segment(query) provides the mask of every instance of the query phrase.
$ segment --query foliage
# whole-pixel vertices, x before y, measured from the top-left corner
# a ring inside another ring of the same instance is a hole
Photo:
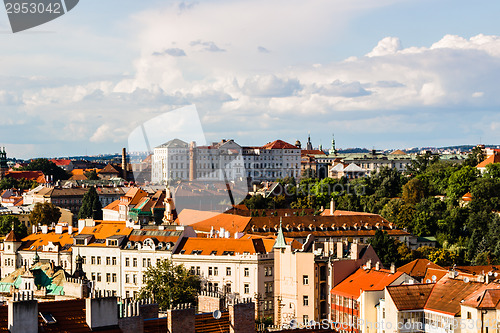
[[[485,159],[485,157],[482,148],[478,146],[475,146],[468,155],[466,160],[464,161],[464,165],[472,167],[475,167]]]
[[[90,218],[98,220],[102,220],[102,206],[99,200],[99,198],[95,187],[91,187],[83,197],[82,201],[82,205],[79,210],[78,217],[80,219]]]
[[[402,198],[405,203],[412,205],[414,205],[418,203],[425,197],[426,193],[426,188],[423,182],[418,178],[413,178],[403,186],[402,194]]]
[[[408,175],[415,176],[419,175],[426,172],[429,167],[433,164],[439,161],[439,157],[438,155],[434,155],[430,152],[428,150],[425,154],[417,155],[415,159],[407,167],[406,172]]]
[[[21,223],[17,217],[10,215],[2,215],[4,216],[0,216],[0,235],[3,236],[7,235],[12,229],[12,225],[14,224],[14,232],[17,237],[17,238],[21,239],[27,236],[27,227],[22,223]]]
[[[19,169],[19,170],[32,171],[41,171],[47,176],[53,176],[53,181],[62,180],[66,180],[71,176],[65,170],[59,167],[54,163],[44,158],[39,158],[33,160],[26,166]]]
[[[387,231],[377,230],[374,237],[368,240],[368,241],[372,246],[382,262],[383,266],[387,266],[392,263],[396,263],[400,261],[400,258],[398,254],[398,250],[399,242],[392,238],[388,235]]]
[[[448,181],[447,195],[453,199],[457,199],[461,197],[470,190],[471,185],[476,179],[478,175],[478,171],[475,167],[467,166],[463,166],[462,168],[452,173]]]
[[[31,213],[30,212],[29,220],[32,225],[39,225],[37,224],[45,225],[49,225],[52,223],[57,223],[60,217],[61,217],[61,213],[58,207],[53,204],[48,202],[42,203],[36,203]]]
[[[174,265],[171,260],[167,259],[154,266],[150,266],[144,274],[145,282],[139,293],[139,298],[144,299],[152,297],[159,305],[160,309],[165,310],[172,306],[184,303],[195,303],[197,295],[201,289],[201,282],[200,278],[189,271],[182,265]]]
[[[14,188],[23,190],[27,190],[35,188],[38,184],[35,180],[30,180],[23,178],[19,180],[16,179],[11,177],[5,177],[0,180],[0,190],[10,189]]]
[[[84,173],[88,180],[98,180],[101,178],[99,178],[97,173],[95,169],[92,169],[92,170],[85,172]]]

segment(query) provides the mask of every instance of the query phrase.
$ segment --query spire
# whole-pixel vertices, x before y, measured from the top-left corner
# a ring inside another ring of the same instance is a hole
[[[308,140],[306,145],[306,149],[308,150],[312,150],[313,149],[310,137],[310,133],[308,133]]]
[[[282,227],[282,219],[280,216],[280,224],[277,237],[275,242],[273,246],[273,249],[285,249],[286,247],[286,242],[283,234]]]
[[[35,264],[39,262],[40,258],[37,251],[37,249],[36,247],[35,254],[35,255],[33,259],[33,264]]]
[[[332,132],[332,143],[331,141],[332,146],[330,150],[329,149],[329,154],[332,155],[336,155],[337,153],[336,147],[335,146],[335,142],[334,135]]]

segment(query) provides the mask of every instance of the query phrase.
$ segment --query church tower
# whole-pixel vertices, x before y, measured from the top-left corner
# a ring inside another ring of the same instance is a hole
[[[310,137],[310,134],[308,134],[308,139],[306,147],[306,150],[313,150],[313,148]]]
[[[165,207],[164,216],[162,220],[163,224],[172,225],[175,220],[177,217],[177,213],[176,213],[174,201],[171,193],[169,185],[167,183],[166,193],[165,197],[164,202]]]
[[[333,133],[332,135],[332,144],[331,142],[332,146],[331,149],[329,151],[329,155],[337,155],[337,151],[335,145],[335,141]]]
[[[0,151],[0,179],[2,179],[7,171],[8,171],[7,158],[5,147],[3,147],[3,152],[1,148]]]

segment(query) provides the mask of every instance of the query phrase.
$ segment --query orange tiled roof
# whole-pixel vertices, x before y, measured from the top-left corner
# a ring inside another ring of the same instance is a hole
[[[463,305],[480,309],[491,309],[500,308],[500,285],[497,283],[491,283],[487,285],[483,285],[478,291],[472,293],[465,298],[462,304]]]
[[[101,174],[120,174],[120,171],[112,165],[109,162],[103,169],[98,172]]]
[[[314,150],[301,150],[301,156],[310,155],[326,155],[324,151],[320,150],[316,150],[312,149]]]
[[[210,231],[212,227],[217,230],[218,229],[223,228],[233,234],[236,232],[243,232],[249,224],[251,217],[247,217],[243,216],[226,214],[219,214],[211,218],[190,225],[196,230],[206,232]]]
[[[296,146],[292,145],[291,144],[281,140],[276,140],[267,144],[261,147],[264,149],[300,149]]]
[[[221,214],[217,212],[197,210],[185,208],[179,214],[178,218],[176,222],[181,225],[191,225],[214,217],[218,215],[220,215]]]
[[[391,297],[395,305],[399,311],[410,310],[423,309],[429,297],[434,286],[431,282],[430,284],[413,284],[393,286],[386,286],[387,290]]]
[[[8,177],[16,179],[20,179],[24,178],[28,180],[34,180],[38,183],[46,183],[45,177],[42,171],[8,171],[5,173],[5,177]]]
[[[259,239],[257,238],[263,239],[265,247],[267,252],[271,252],[273,251],[273,247],[277,237],[276,235],[264,235],[266,236],[251,234],[245,234],[239,239]],[[291,245],[292,249],[294,249],[298,250],[302,249],[303,244],[299,242],[293,238],[285,238],[285,243]]]
[[[139,201],[143,198],[141,197],[147,196],[147,193],[141,189],[137,187],[131,187],[127,192],[122,198],[123,198],[122,203],[126,205],[130,205],[134,206],[139,203]]]
[[[469,192],[467,192],[467,193],[463,195],[461,199],[463,200],[461,201],[472,201],[472,194]]]
[[[71,162],[71,160],[67,159],[51,159],[50,161],[52,162],[58,166],[66,166],[70,164]]]
[[[483,283],[473,282],[467,282],[457,279],[452,279],[445,275],[444,277],[436,282],[432,291],[426,303],[425,308],[427,310],[431,310],[455,316],[460,313],[460,302],[469,295],[482,287]]]
[[[361,212],[350,211],[342,210],[334,210],[333,216],[356,215],[354,216],[379,216],[381,215],[371,213]],[[330,213],[330,209],[326,209],[319,215],[324,216],[332,216]]]
[[[179,254],[182,250],[184,254],[188,255],[193,253],[193,251],[202,251],[197,254],[200,255],[210,255],[213,253],[217,255],[223,255],[224,251],[233,252],[233,255],[247,253],[251,254],[262,253],[266,253],[266,247],[262,239],[243,239],[221,238],[184,238],[174,254]]]
[[[46,246],[50,242],[57,243],[61,246],[60,250],[64,247],[69,250],[73,242],[73,235],[68,234],[67,228],[63,229],[63,234],[57,234],[53,231],[51,231],[46,234],[39,232],[29,235],[22,239],[23,242],[19,250],[32,251],[41,251],[41,246]]]
[[[378,270],[372,269],[365,269],[362,267],[346,278],[331,290],[331,293],[347,297],[352,297],[356,299],[361,295],[361,291],[378,290],[383,290],[385,287],[390,285],[404,273],[400,272],[397,272],[393,274],[388,270],[382,269]]]
[[[122,221],[96,221],[96,225],[92,227],[90,226],[84,227],[80,233],[82,235],[93,235],[97,239],[105,239],[112,236],[117,235],[121,235],[128,236],[132,232],[133,228],[126,227],[126,222]],[[89,245],[92,246],[106,246],[106,243],[96,243],[94,242]]]
[[[405,265],[398,268],[397,271],[403,272],[413,277],[418,278],[420,279],[424,277],[427,270],[429,268],[443,269],[442,267],[432,262],[427,259],[417,259]]]
[[[489,272],[495,272],[500,273],[500,265],[479,265],[477,266],[455,266],[453,267],[456,271],[473,275],[481,274],[485,274]]]
[[[434,276],[436,277],[436,281],[439,280],[445,276],[448,272],[446,269],[442,268],[443,269],[433,268],[428,268],[425,273],[425,275],[423,279],[424,282],[428,280],[432,281],[433,280],[432,277]]]
[[[494,154],[490,156],[476,166],[476,168],[482,168],[486,167],[486,165],[493,163],[500,163],[500,154],[494,153]]]
[[[120,200],[116,200],[114,201],[103,208],[103,209],[112,210],[118,211],[119,209]]]

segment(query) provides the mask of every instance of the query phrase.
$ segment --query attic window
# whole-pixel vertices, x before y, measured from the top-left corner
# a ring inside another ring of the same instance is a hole
[[[202,253],[202,250],[194,250],[190,253],[193,255],[197,255]]]
[[[64,236],[60,236],[59,239],[62,239],[63,237]]]
[[[45,323],[49,324],[53,324],[57,323],[57,321],[54,317],[50,312],[39,312],[40,316],[41,316]]]
[[[234,255],[234,251],[223,251],[222,255]]]
[[[184,254],[185,252],[184,248],[183,250],[180,251],[180,254]]]
[[[117,229],[116,232],[116,233],[120,232],[121,229]]]
[[[216,255],[217,253],[217,252],[215,249],[213,252],[212,250],[210,254],[212,255]]]
[[[92,232],[93,233],[95,233],[97,230],[97,228],[94,228]]]

